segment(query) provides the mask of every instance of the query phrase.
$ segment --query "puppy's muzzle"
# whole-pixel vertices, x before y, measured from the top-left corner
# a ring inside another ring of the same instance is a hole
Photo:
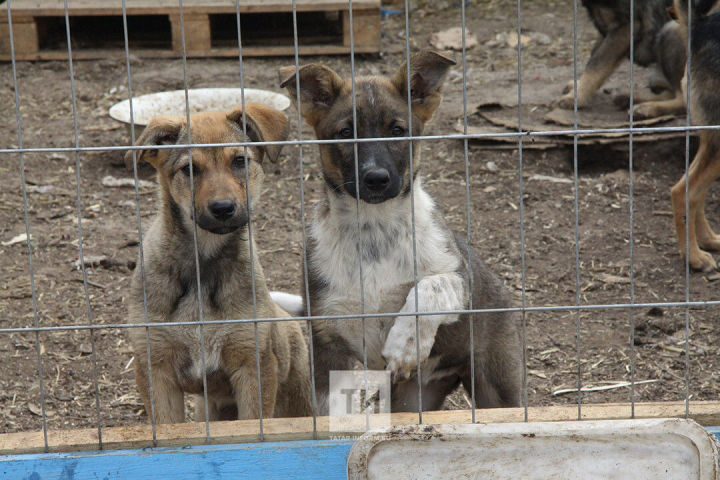
[[[210,202],[207,207],[197,218],[197,225],[201,228],[216,234],[226,234],[234,231],[247,225],[248,221],[248,215],[246,209],[238,206],[233,200],[225,199]]]

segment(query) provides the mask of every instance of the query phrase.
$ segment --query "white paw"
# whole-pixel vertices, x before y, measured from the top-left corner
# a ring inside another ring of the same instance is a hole
[[[382,354],[386,362],[386,369],[391,371],[394,382],[404,381],[412,377],[416,372],[418,364],[418,347],[419,349],[419,360],[421,366],[428,359],[434,342],[437,326],[432,322],[424,322],[422,318],[419,323],[420,342],[419,346],[415,343],[416,336],[415,317],[397,317],[390,331],[385,343]]]

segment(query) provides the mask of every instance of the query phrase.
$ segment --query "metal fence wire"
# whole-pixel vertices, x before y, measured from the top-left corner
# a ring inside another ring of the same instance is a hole
[[[527,315],[536,312],[556,312],[574,315],[576,345],[577,420],[583,418],[583,347],[581,312],[627,311],[629,323],[629,371],[631,417],[635,415],[636,391],[635,317],[641,308],[679,308],[684,310],[685,416],[690,416],[690,401],[692,397],[692,373],[690,367],[690,309],[720,306],[720,300],[692,300],[690,290],[691,267],[685,260],[684,301],[636,302],[635,246],[638,231],[635,230],[635,212],[633,163],[635,148],[634,135],[647,132],[685,132],[685,176],[690,162],[690,136],[694,131],[720,128],[718,125],[691,126],[691,112],[687,111],[685,126],[635,127],[632,106],[634,105],[634,41],[630,42],[630,92],[629,126],[623,128],[580,128],[577,106],[578,72],[582,65],[578,59],[578,0],[571,1],[573,14],[573,90],[576,98],[573,111],[573,126],[562,130],[529,131],[523,125],[523,41],[517,40],[517,131],[504,133],[469,133],[467,46],[466,48],[466,2],[459,2],[459,23],[462,30],[462,45],[459,52],[462,98],[462,132],[392,138],[357,138],[356,78],[358,73],[352,27],[350,28],[350,56],[347,58],[353,84],[353,139],[321,140],[303,137],[301,126],[303,125],[299,88],[296,113],[297,131],[287,141],[252,142],[258,146],[285,145],[298,168],[301,218],[302,259],[307,260],[305,173],[303,147],[316,148],[325,144],[348,143],[354,146],[356,180],[358,177],[358,146],[366,142],[404,142],[412,139],[409,158],[411,180],[414,170],[412,148],[420,148],[425,141],[461,141],[464,157],[464,220],[467,225],[463,237],[471,245],[473,208],[470,191],[474,188],[471,181],[470,141],[510,136],[517,141],[517,228],[520,248],[520,301],[508,308],[474,308],[471,302],[466,310],[403,313],[366,313],[362,265],[359,272],[362,310],[348,315],[313,315],[308,291],[308,271],[306,266],[303,271],[305,299],[309,305],[307,316],[295,318],[305,323],[310,334],[310,371],[314,379],[316,372],[313,360],[312,324],[319,320],[342,322],[350,319],[416,317],[416,338],[419,338],[417,316],[445,314],[515,312],[521,319],[523,353],[522,401],[525,421],[528,421]],[[126,323],[122,318],[110,323],[96,323],[85,258],[83,235],[84,215],[80,155],[91,152],[133,152],[135,219],[129,217],[125,220],[136,223],[140,260],[136,268],[140,270],[145,285],[143,231],[147,227],[140,209],[141,194],[139,185],[137,152],[145,147],[135,146],[134,128],[131,128],[131,145],[81,146],[68,0],[64,0],[66,35],[72,118],[73,147],[35,146],[27,147],[24,142],[20,92],[25,88],[19,80],[14,48],[13,0],[6,0],[12,66],[12,86],[14,90],[17,147],[2,146],[0,153],[5,159],[18,159],[13,168],[17,168],[20,177],[27,254],[27,268],[32,296],[31,324],[8,328],[5,317],[0,321],[0,336],[33,335],[45,449],[48,449],[47,386],[43,383],[47,369],[41,347],[41,335],[53,332],[87,332],[91,345],[90,357],[93,364],[94,419],[98,434],[98,448],[103,449],[103,429],[107,426],[103,414],[110,406],[102,405],[99,386],[98,353],[95,343],[97,332],[144,327],[147,340],[147,359],[151,358],[150,341],[151,328],[193,325],[205,325],[253,323],[259,406],[259,439],[263,440],[260,349],[258,344],[258,323],[287,321],[286,318],[257,318],[255,271],[251,271],[254,314],[252,318],[228,318],[223,320],[206,320],[201,302],[198,302],[198,321],[153,323],[147,319],[147,297],[144,289],[146,323]],[[615,303],[588,303],[583,301],[581,277],[583,273],[580,250],[580,175],[578,166],[578,138],[584,134],[627,134],[629,171],[628,250],[629,259],[629,301]],[[87,316],[84,320],[69,325],[41,325],[38,301],[41,295],[36,277],[37,266],[33,263],[32,226],[29,208],[25,157],[32,154],[72,153],[77,186],[75,194],[75,213],[77,217],[77,247]],[[572,135],[572,205],[573,205],[573,242],[571,255],[574,257],[574,302],[560,305],[533,305],[527,297],[526,179],[524,176],[524,143],[543,136]],[[125,65],[131,125],[134,127],[132,57],[128,36],[127,6],[122,0]],[[183,16],[183,0],[179,0],[181,37],[183,41],[182,80],[188,121],[190,124],[188,55],[185,47],[185,21]],[[404,0],[404,54],[408,61],[408,108],[411,105],[409,59],[414,48],[411,44],[412,18],[410,0]],[[246,88],[242,39],[240,0],[235,0],[240,88]],[[247,148],[250,142],[193,144],[188,129],[188,142],[180,145],[158,145],[157,149],[189,149],[196,147],[237,146]],[[202,342],[203,390],[205,400],[205,440],[211,441],[210,421],[208,420],[208,380],[204,362],[206,362],[205,338]],[[294,63],[297,71],[302,63],[299,52],[297,2],[292,1]],[[523,6],[521,0],[505,9],[517,16],[516,38],[523,38]],[[197,289],[200,292],[201,265],[197,247],[197,225],[193,233]],[[317,414],[319,414],[313,382],[313,435],[317,437]],[[418,422],[423,423],[422,382],[418,382]],[[153,442],[157,436],[154,406],[146,413],[152,422]],[[630,18],[631,38],[634,38],[634,2],[631,0],[628,14]],[[472,400],[472,421],[476,421],[474,385],[468,393]],[[257,226],[251,210],[249,213],[249,235]],[[414,253],[418,232],[415,231],[414,203],[412,207]],[[350,24],[353,25],[353,0],[348,1]],[[414,284],[418,283],[417,257],[414,266]],[[152,368],[148,360],[148,375],[152,392]],[[368,369],[367,357],[364,351],[363,369]],[[687,43],[688,63],[690,63],[690,38]],[[191,193],[195,179],[190,168]],[[690,84],[688,82],[687,99],[691,99]],[[273,260],[261,257],[261,265]],[[415,289],[415,306],[418,309],[418,294]],[[412,117],[407,118],[412,132]],[[361,229],[358,212],[357,228]],[[247,126],[243,115],[243,131]],[[357,200],[357,209],[360,209],[360,199]]]

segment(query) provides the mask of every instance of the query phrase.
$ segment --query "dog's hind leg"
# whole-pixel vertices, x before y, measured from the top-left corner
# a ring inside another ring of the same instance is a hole
[[[674,115],[683,113],[685,110],[685,97],[683,96],[681,91],[677,91],[672,99],[648,101],[641,103],[637,103],[633,108],[634,116],[639,119],[646,118],[652,118],[664,115]]]
[[[328,321],[312,321],[313,332],[312,339],[314,348],[313,352],[314,374],[315,389],[317,401],[318,415],[328,415],[329,405],[330,372],[353,370],[356,363],[362,360],[362,352],[356,352],[346,339],[341,336],[342,330],[338,329]]]
[[[503,365],[501,360],[494,365],[483,365],[482,362],[476,362],[475,375],[475,402],[477,408],[517,407],[521,404],[521,394],[519,382],[515,379],[519,377],[512,363],[508,362]],[[462,379],[462,383],[470,396],[472,381],[469,374]]]
[[[449,375],[441,379],[435,380],[423,385],[422,392],[422,403],[423,411],[431,411],[440,410],[445,399],[460,383],[460,379],[455,375]],[[391,393],[391,412],[417,412],[419,407],[418,402],[418,388],[417,377],[414,377],[409,380],[399,383],[393,385]]]
[[[520,405],[521,399],[520,382],[516,381],[519,376],[512,362],[504,362],[501,358],[498,362],[490,360],[491,365],[476,361],[475,376],[474,380],[475,386],[475,402],[477,408],[515,407]],[[469,374],[462,378],[462,383],[470,396],[472,382]]]
[[[700,146],[693,160],[688,173],[688,197],[689,212],[687,212],[689,230],[687,234],[689,242],[686,248],[686,238],[685,221],[686,217],[685,202],[686,176],[682,177],[678,183],[671,189],[671,194],[676,232],[681,255],[684,259],[687,250],[689,250],[689,263],[691,268],[704,271],[710,271],[718,267],[711,254],[700,249],[697,228],[698,222],[702,228],[707,227],[701,235],[705,235],[704,240],[708,240],[709,233],[712,233],[703,213],[697,214],[703,211],[705,198],[708,188],[720,175],[720,152],[716,135],[711,132],[702,132],[700,136]]]
[[[610,31],[595,48],[578,82],[577,93],[577,102],[578,108],[587,106],[592,96],[612,73],[623,58],[626,58],[630,45],[630,26],[627,24]],[[566,109],[572,109],[574,104],[574,98],[572,90],[558,101],[558,107]]]
[[[237,407],[233,398],[229,397],[224,397],[220,399],[210,398],[208,400],[208,420],[210,421],[237,420]],[[198,395],[194,402],[195,412],[193,419],[196,422],[205,422],[205,403],[203,395]]]
[[[469,393],[474,381],[476,408],[512,407],[520,406],[522,389],[522,349],[520,337],[515,318],[509,313],[496,314],[488,313],[474,315],[474,361],[475,365],[474,372],[475,378],[471,378],[469,367],[462,378],[462,383]]]

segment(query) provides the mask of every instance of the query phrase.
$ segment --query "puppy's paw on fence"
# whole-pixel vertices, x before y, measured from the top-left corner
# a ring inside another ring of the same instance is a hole
[[[416,343],[415,317],[398,317],[388,335],[382,353],[386,363],[386,369],[391,371],[395,382],[407,380],[413,376],[418,365],[418,352],[421,365],[426,361],[430,354],[434,341],[434,331],[430,332],[426,331],[432,327],[421,319],[418,326],[420,337],[419,347]]]

